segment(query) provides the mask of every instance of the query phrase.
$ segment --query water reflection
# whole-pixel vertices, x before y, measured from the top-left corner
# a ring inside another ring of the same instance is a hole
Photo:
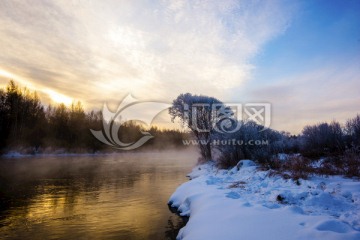
[[[175,218],[174,216],[170,216],[168,220],[168,224],[167,229],[165,232],[165,238],[170,240],[175,239],[176,239],[176,237],[181,228],[185,226],[188,219],[184,218],[180,221],[179,220],[177,216],[175,220],[174,218]]]
[[[122,239],[175,239],[178,231],[184,224],[181,218],[171,213],[166,206],[167,200],[176,187],[186,180],[185,175],[194,164],[195,153],[191,152],[173,155],[168,153],[136,154],[125,154],[120,156],[74,157],[63,157],[19,159],[4,159],[0,161],[0,237],[7,239]]]

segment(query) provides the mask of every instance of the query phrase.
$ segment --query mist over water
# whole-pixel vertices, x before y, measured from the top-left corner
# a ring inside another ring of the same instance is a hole
[[[113,155],[91,156],[52,157],[5,159],[0,159],[0,237],[6,239],[175,239],[178,231],[184,224],[181,218],[170,212],[167,206],[168,199],[172,193],[179,185],[187,180],[185,176],[195,164],[198,157],[197,152],[190,150],[179,151],[147,152],[138,152]]]

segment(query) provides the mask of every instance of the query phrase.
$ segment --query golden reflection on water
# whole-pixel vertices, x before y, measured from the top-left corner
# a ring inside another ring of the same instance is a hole
[[[2,207],[0,222],[0,236],[11,239],[156,239],[172,239],[168,236],[174,234],[169,227],[180,224],[180,218],[170,213],[166,205],[168,198],[178,185],[186,180],[185,175],[194,164],[196,157],[190,154],[183,157],[159,153],[154,156],[148,155],[127,155],[100,157],[82,157],[81,159],[67,158],[41,159],[16,159],[1,161],[1,167],[7,171],[1,171],[1,177],[5,179],[4,190],[9,196],[2,198],[2,202],[6,202],[8,206]],[[18,191],[14,190],[16,187],[23,188]],[[20,173],[23,177],[16,178]]]

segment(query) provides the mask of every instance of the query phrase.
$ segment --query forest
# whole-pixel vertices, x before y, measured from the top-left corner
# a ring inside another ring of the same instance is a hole
[[[6,153],[12,151],[28,154],[47,153],[88,153],[116,151],[116,149],[111,148],[97,140],[91,133],[90,129],[100,130],[102,127],[102,118],[101,111],[95,111],[85,112],[81,102],[73,102],[70,107],[63,104],[45,106],[41,101],[37,93],[26,88],[20,88],[14,81],[10,81],[5,89],[0,89],[0,153]],[[143,148],[162,149],[176,146],[182,147],[182,139],[186,137],[187,133],[175,130],[160,129],[155,126],[146,130],[155,137],[150,139]],[[144,130],[142,125],[129,121],[121,124],[119,134],[119,138],[125,142],[135,141],[139,136],[140,130]]]

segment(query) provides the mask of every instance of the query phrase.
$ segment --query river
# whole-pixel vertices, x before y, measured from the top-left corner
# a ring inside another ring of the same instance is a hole
[[[197,157],[196,153],[189,150],[175,152],[168,151],[164,152],[131,153],[111,155],[83,156],[66,156],[11,158],[0,160],[0,239],[122,239],[126,240],[137,239],[175,239],[179,230],[184,224],[183,220],[178,216],[170,212],[167,206],[168,199],[177,186],[186,181],[186,175],[195,164]]]

